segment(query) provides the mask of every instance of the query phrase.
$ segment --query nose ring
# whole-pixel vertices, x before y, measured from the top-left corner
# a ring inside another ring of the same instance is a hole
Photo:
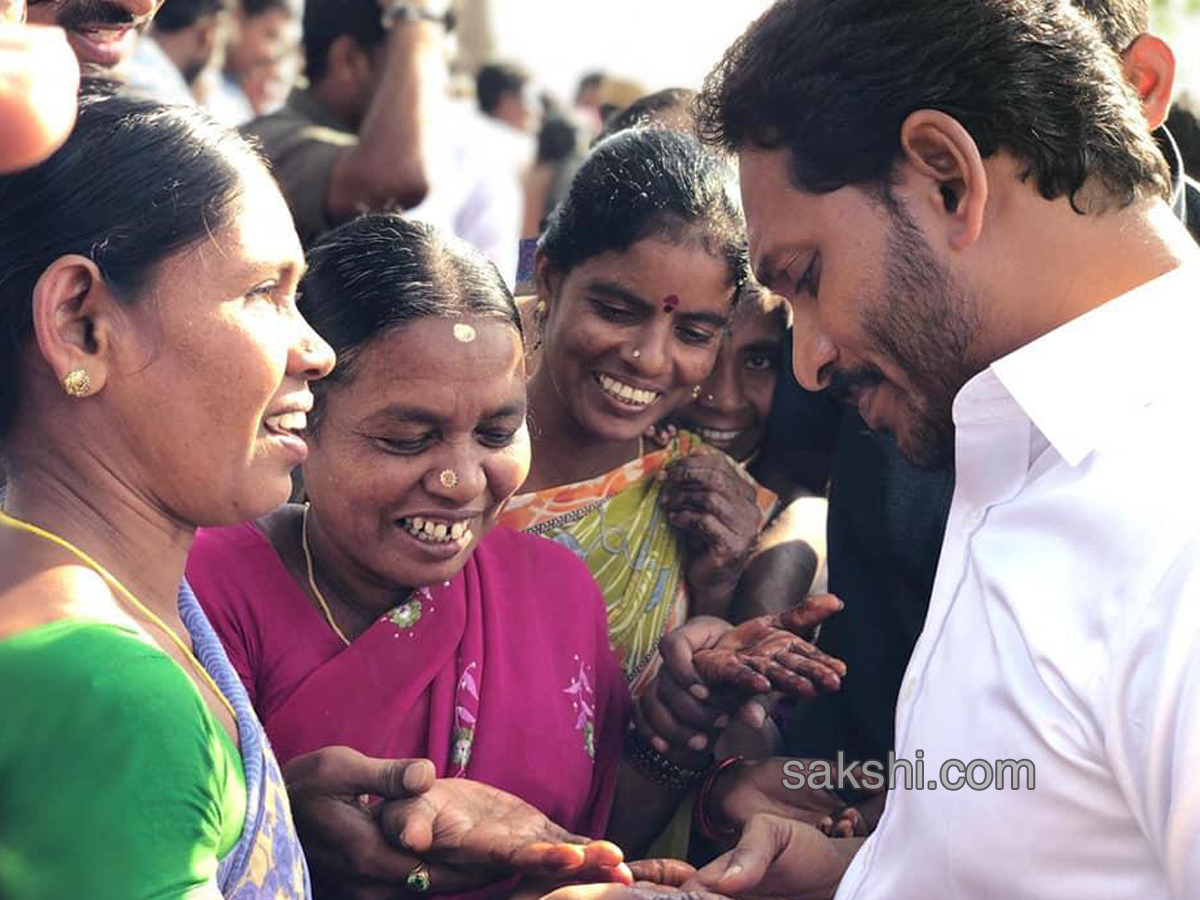
[[[635,348],[631,353],[632,358],[636,360],[641,358],[642,354],[640,350]]]
[[[452,489],[458,485],[459,481],[459,475],[452,469],[448,468],[441,471],[438,477],[441,485],[447,489]]]

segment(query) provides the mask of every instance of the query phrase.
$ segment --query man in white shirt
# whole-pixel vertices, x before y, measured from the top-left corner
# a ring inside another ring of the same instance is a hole
[[[1191,354],[1200,328],[1200,252],[1170,210],[1169,176],[1117,60],[1093,25],[1066,3],[1043,0],[783,0],[749,29],[710,78],[701,100],[706,135],[739,154],[753,265],[761,282],[789,299],[795,314],[794,369],[808,390],[832,389],[854,404],[871,429],[891,432],[908,458],[927,465],[955,456],[956,487],[928,617],[905,676],[897,712],[896,756],[924,768],[915,786],[896,788],[872,837],[831,839],[805,824],[765,815],[751,821],[736,848],[701,871],[696,884],[722,893],[867,900],[1027,898],[1137,900],[1194,897],[1200,889],[1200,791],[1187,768],[1200,758],[1200,474]],[[1030,762],[1014,789],[1011,766]]]

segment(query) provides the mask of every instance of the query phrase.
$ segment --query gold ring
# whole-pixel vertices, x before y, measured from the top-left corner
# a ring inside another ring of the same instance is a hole
[[[430,873],[428,867],[424,862],[420,862],[408,875],[406,879],[406,886],[415,893],[426,893],[429,889],[431,885]]]
[[[442,486],[447,489],[453,489],[459,484],[459,477],[453,469],[448,468],[441,471],[439,475],[439,481]]]

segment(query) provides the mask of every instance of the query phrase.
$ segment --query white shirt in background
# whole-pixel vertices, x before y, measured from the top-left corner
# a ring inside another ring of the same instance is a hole
[[[126,79],[129,85],[164,103],[180,105],[195,105],[195,98],[179,69],[163,51],[151,34],[143,34],[138,40],[134,53],[125,70]]]
[[[840,900],[1160,900],[1200,897],[1200,482],[1200,264],[1192,263],[1091,311],[993,364],[965,386],[955,400],[957,483],[927,620],[904,677],[897,710],[897,757],[913,760],[923,751],[925,783],[936,779],[945,760],[1031,760],[1035,767],[1034,790],[898,789],[891,793],[880,825],[855,858],[836,896]]]
[[[405,213],[409,217],[431,223],[455,234],[484,252],[497,266],[511,289],[515,282],[524,206],[524,199],[514,138],[498,141],[496,129],[502,126],[486,120],[467,102],[453,102],[440,118],[440,130],[432,142],[437,151],[429,163],[430,191],[423,203]]]

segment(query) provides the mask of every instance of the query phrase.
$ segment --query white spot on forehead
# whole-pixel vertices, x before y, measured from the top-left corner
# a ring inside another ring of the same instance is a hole
[[[453,335],[456,340],[463,343],[472,343],[476,338],[476,331],[474,327],[468,324],[462,323],[456,323],[453,327]]]

